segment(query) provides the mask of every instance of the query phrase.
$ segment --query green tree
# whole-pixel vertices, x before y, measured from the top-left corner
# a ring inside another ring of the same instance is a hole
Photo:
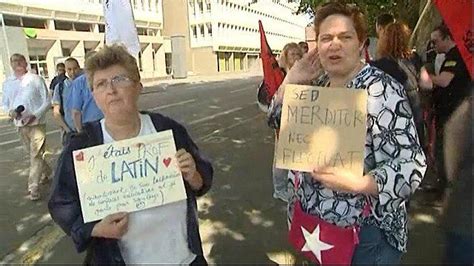
[[[367,17],[370,35],[375,35],[375,20],[378,15],[384,13],[391,13],[397,18],[405,22],[413,29],[418,19],[420,1],[412,0],[337,0],[301,0],[297,12],[298,14],[307,13],[314,16],[316,10],[319,6],[328,2],[334,2],[355,4],[356,5],[363,10]]]

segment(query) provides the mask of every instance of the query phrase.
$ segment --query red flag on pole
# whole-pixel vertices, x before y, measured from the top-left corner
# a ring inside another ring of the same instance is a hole
[[[469,70],[472,79],[474,76],[473,60],[474,46],[473,34],[474,32],[472,18],[473,2],[472,0],[434,0],[434,3],[438,9],[445,23],[449,29],[464,61]]]
[[[259,23],[260,40],[261,44],[260,55],[262,61],[263,71],[263,81],[259,88],[258,95],[258,102],[265,106],[269,105],[274,94],[277,90],[283,81],[285,74],[280,68],[278,63],[267,41],[265,33],[263,27],[262,23],[259,19],[258,23]]]

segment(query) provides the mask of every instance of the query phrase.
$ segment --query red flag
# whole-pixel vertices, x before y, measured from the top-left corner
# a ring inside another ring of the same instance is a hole
[[[474,51],[474,45],[473,34],[474,32],[472,22],[472,16],[473,0],[433,0],[440,13],[445,23],[449,29],[468,69],[472,78],[474,77],[473,58],[472,54]]]
[[[263,82],[259,88],[258,97],[259,102],[268,106],[274,94],[277,90],[283,81],[285,75],[280,68],[278,63],[267,41],[265,33],[263,27],[262,23],[259,19],[259,28],[261,45],[260,54],[262,60],[263,72]]]

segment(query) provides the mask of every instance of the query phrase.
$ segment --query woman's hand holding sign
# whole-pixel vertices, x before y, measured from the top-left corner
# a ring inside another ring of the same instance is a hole
[[[116,239],[121,239],[128,229],[128,213],[124,212],[121,212],[113,214],[107,216],[94,226],[91,235],[93,237],[109,238]]]
[[[358,194],[364,194],[368,195],[377,196],[378,194],[378,190],[377,185],[373,177],[369,175],[365,175],[361,177],[356,175],[347,169],[330,167],[323,167],[319,168],[315,168],[311,174],[314,180],[321,182],[323,186],[329,189],[342,192]]]
[[[184,149],[179,149],[176,154],[176,158],[178,162],[178,165],[183,175],[183,177],[194,190],[198,190],[202,187],[203,183],[203,182],[202,178],[200,174],[196,169],[196,164],[191,154],[189,153]]]

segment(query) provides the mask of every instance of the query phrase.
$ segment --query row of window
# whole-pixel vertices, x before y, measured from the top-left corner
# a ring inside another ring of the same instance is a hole
[[[227,8],[232,8],[250,13],[253,13],[257,15],[266,17],[279,21],[287,23],[294,25],[298,25],[289,21],[279,18],[279,17],[267,14],[261,11],[256,10],[248,7],[231,2],[227,0],[220,0],[220,4],[225,6]],[[189,5],[193,15],[196,15],[198,9],[201,14],[205,12],[211,12],[211,0],[193,0],[189,0]],[[197,2],[198,8],[195,8],[195,1]],[[204,1],[205,1],[206,5],[206,9],[204,9]],[[278,3],[281,5],[283,4]]]
[[[224,23],[218,23],[218,28],[221,29],[225,29],[236,30],[246,32],[252,32],[257,33],[259,32],[258,28],[250,28],[242,26],[235,25]],[[266,31],[266,35],[276,36],[280,37],[293,39],[297,38],[297,37],[285,35],[280,33],[270,32],[272,31]]]
[[[49,29],[48,20],[44,19],[40,19],[34,18],[5,15],[4,16],[5,26],[12,26],[30,28]],[[90,32],[94,32],[95,25],[98,25],[98,29],[100,33],[105,32],[105,24],[97,24],[77,22],[54,20],[54,29],[58,30],[73,31]],[[152,36],[156,36],[160,34],[159,29],[153,29],[147,28],[137,27],[137,31],[139,35]]]
[[[194,38],[196,38],[198,37],[198,33],[197,31],[199,27],[199,32],[201,37],[205,37],[205,28],[207,28],[207,35],[211,37],[212,37],[212,25],[209,23],[207,23],[206,26],[204,24],[196,25],[192,25],[191,27],[191,31]]]
[[[279,16],[275,16],[268,14],[264,13],[264,12],[253,9],[245,6],[230,2],[227,0],[221,0],[220,3],[226,7],[234,8],[239,10],[247,12],[256,14],[257,15],[266,17],[279,21],[287,23],[294,25],[298,25],[290,21],[285,20],[278,17]],[[277,3],[283,6],[285,6],[280,3]]]

